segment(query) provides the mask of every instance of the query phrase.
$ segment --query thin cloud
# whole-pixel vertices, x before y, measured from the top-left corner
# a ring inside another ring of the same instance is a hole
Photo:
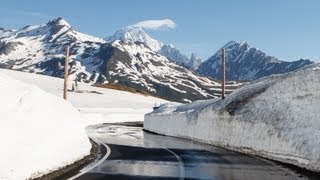
[[[131,25],[131,27],[139,27],[148,30],[161,30],[174,29],[176,27],[176,23],[173,20],[169,19],[165,19],[161,20],[149,20],[141,21],[135,24]]]
[[[26,11],[22,10],[15,10],[14,9],[13,14],[23,16],[35,16],[40,17],[38,16],[43,16],[43,14],[39,12]]]
[[[21,17],[21,16],[25,17],[29,17],[38,18],[45,19],[52,18],[52,17],[42,12],[30,11],[16,9],[14,10],[8,10],[8,9],[3,12],[6,12],[8,14],[9,14],[16,17]]]

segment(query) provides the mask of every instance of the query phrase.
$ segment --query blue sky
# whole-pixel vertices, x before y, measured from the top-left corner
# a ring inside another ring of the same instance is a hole
[[[100,37],[104,37],[112,34],[115,30],[144,20],[155,19],[172,19],[176,24],[176,28],[168,30],[148,31],[151,36],[165,43],[171,43],[186,53],[195,52],[205,59],[212,55],[222,46],[230,40],[245,41],[269,54],[284,60],[292,61],[302,58],[308,58],[319,62],[320,58],[320,1],[316,0],[225,0],[221,1],[209,0],[116,0],[109,1],[95,0],[86,1],[82,0],[53,0],[55,1],[44,0],[32,1],[2,0],[0,10],[0,27],[17,29],[29,24],[41,24],[59,16],[63,17],[72,25],[75,30]]]

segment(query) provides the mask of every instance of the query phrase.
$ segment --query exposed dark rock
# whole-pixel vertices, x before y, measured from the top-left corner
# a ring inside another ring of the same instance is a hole
[[[16,51],[16,49],[19,45],[23,45],[23,43],[19,42],[0,42],[0,55],[5,54],[3,55],[7,55],[13,52],[14,51]]]

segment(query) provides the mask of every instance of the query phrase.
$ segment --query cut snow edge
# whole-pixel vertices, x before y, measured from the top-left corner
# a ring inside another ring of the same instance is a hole
[[[164,105],[153,112],[145,115],[144,128],[150,131],[165,135],[182,137],[195,140],[200,141],[238,151],[261,156],[279,161],[296,165],[314,171],[320,171],[320,115],[319,111],[320,103],[320,64],[314,64],[293,72],[282,75],[276,75],[258,80],[245,86],[226,97],[225,101],[219,100],[200,101],[185,105]]]

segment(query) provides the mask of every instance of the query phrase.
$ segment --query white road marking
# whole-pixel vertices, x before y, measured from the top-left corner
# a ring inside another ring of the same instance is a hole
[[[72,177],[67,180],[73,180],[83,175],[84,174],[89,172],[102,163],[109,157],[111,153],[111,149],[110,148],[107,144],[103,143],[99,140],[95,138],[91,137],[91,139],[99,145],[101,145],[105,146],[107,152],[106,152],[105,156],[89,168],[85,169],[79,173]]]
[[[183,180],[185,177],[185,173],[184,164],[182,160],[176,153],[169,149],[165,148],[162,149],[164,149],[171,153],[172,154],[178,159],[180,167],[180,178],[178,179]]]

